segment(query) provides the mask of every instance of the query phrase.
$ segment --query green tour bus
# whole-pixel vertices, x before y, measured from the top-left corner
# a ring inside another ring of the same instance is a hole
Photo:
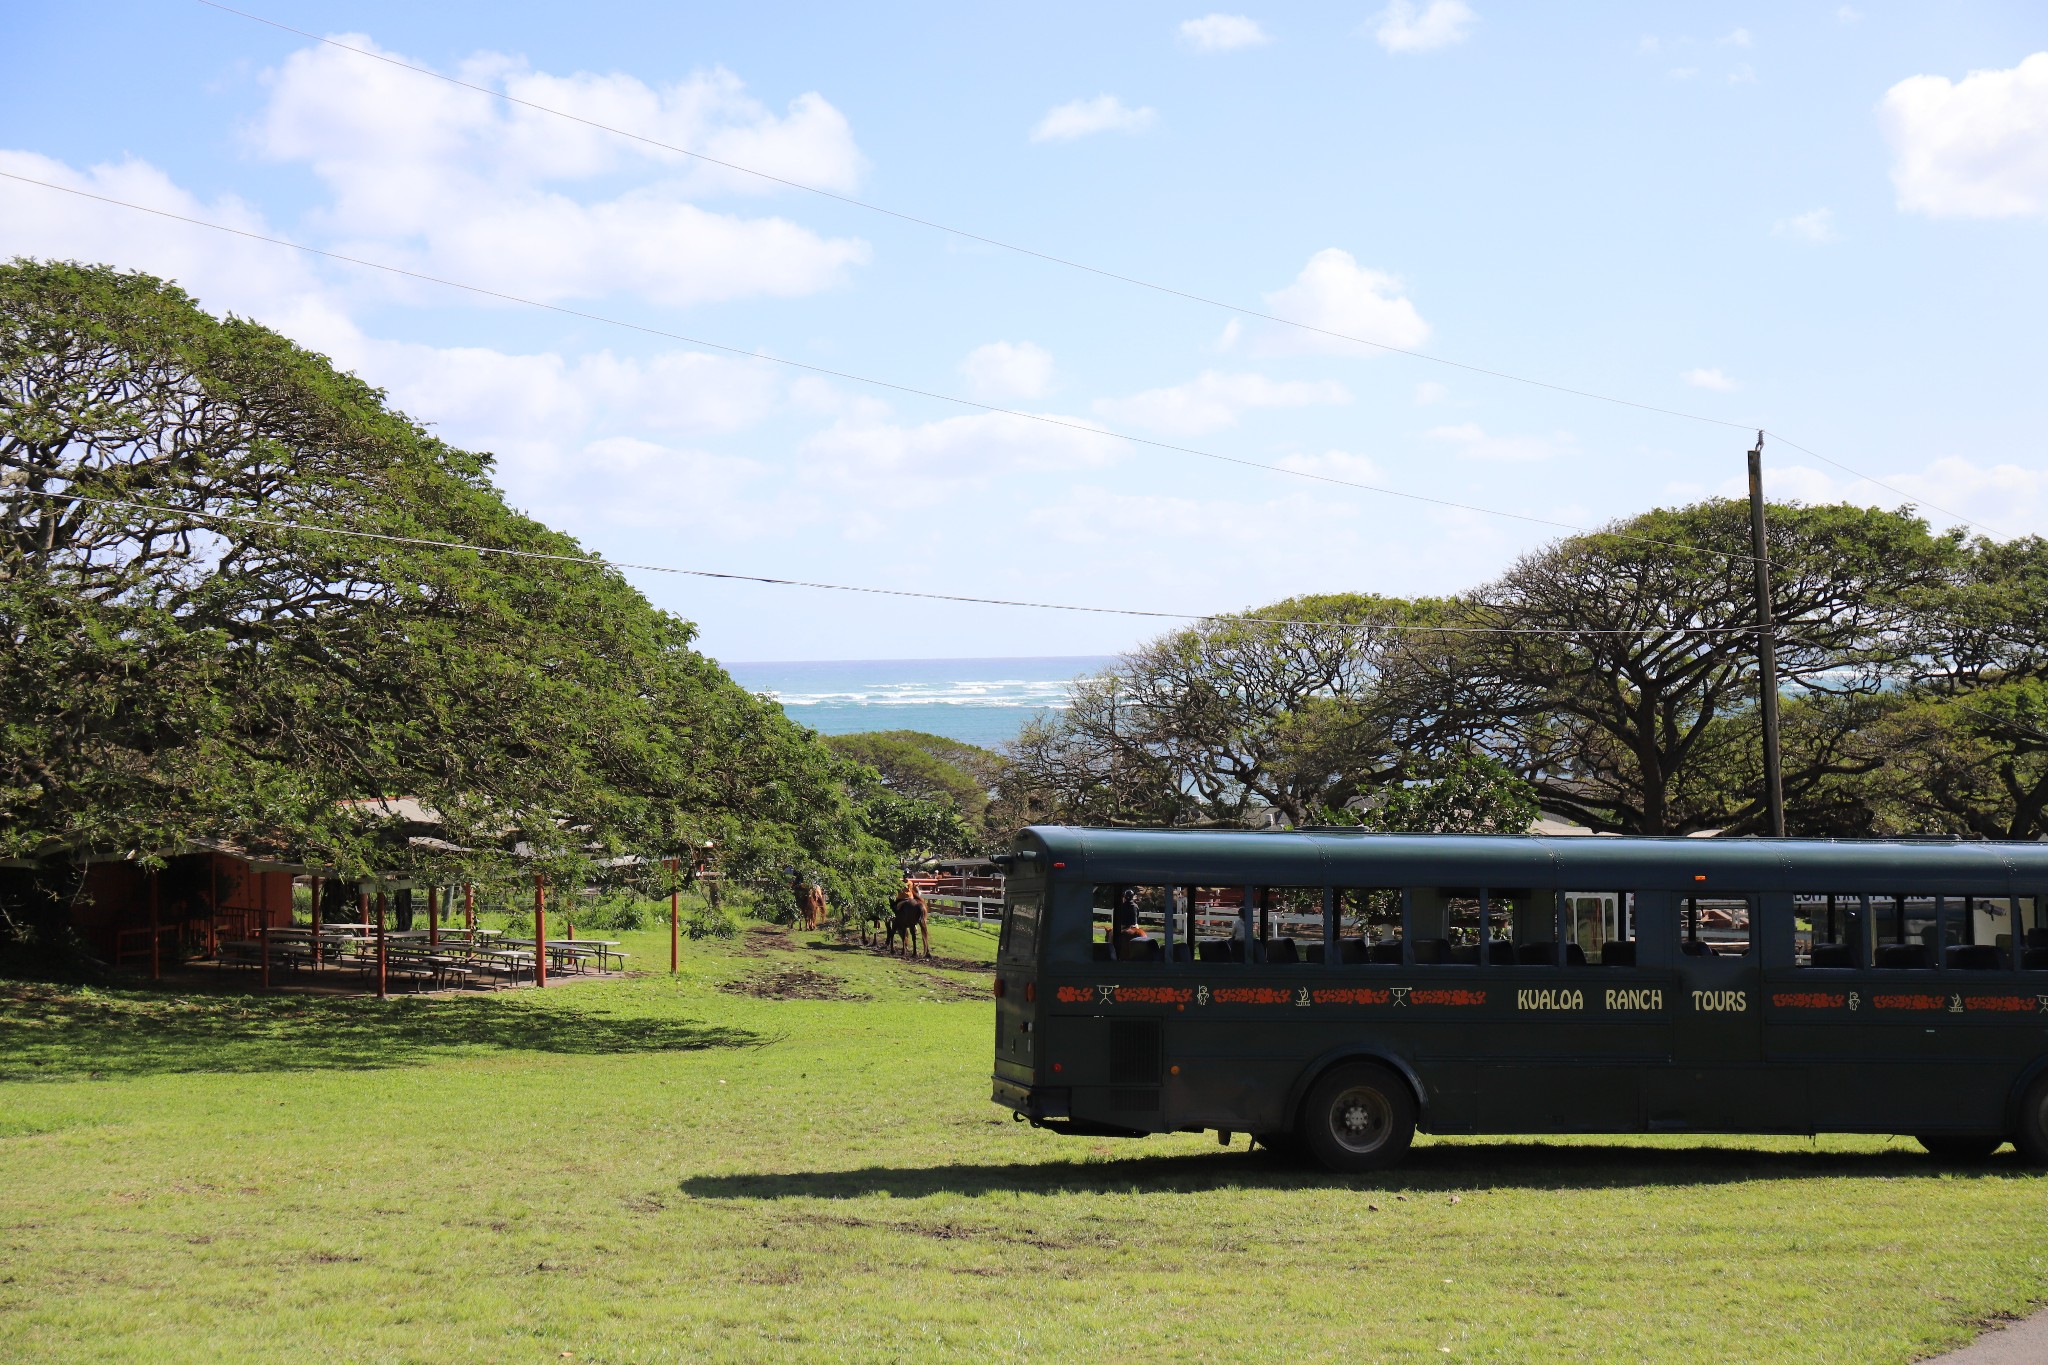
[[[2029,1163],[2048,1160],[2048,845],[1937,840],[1830,840],[1373,834],[1354,831],[1166,831],[1029,827],[999,859],[1008,873],[998,961],[994,1099],[1042,1128],[1096,1137],[1217,1129],[1354,1172],[1398,1162],[1417,1128],[1434,1133],[1906,1133],[1945,1159],[1986,1157],[2009,1139]]]

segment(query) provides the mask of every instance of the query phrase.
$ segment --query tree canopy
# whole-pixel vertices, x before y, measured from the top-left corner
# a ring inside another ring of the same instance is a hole
[[[799,863],[854,896],[881,885],[886,852],[862,830],[849,788],[863,773],[692,649],[693,626],[654,608],[614,569],[503,501],[486,455],[450,447],[387,406],[380,392],[253,321],[210,316],[168,282],[102,267],[17,261],[0,269],[0,629],[8,643],[0,687],[0,857],[32,858],[67,849],[162,851],[192,839],[225,840],[351,871],[455,855],[392,845],[352,802],[403,794],[441,813],[448,844],[500,862],[516,845],[531,865],[584,870],[625,853],[654,855],[715,840],[726,867],[745,876]]]

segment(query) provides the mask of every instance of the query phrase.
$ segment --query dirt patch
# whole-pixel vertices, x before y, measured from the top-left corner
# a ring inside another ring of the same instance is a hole
[[[857,1000],[871,998],[848,990],[841,979],[800,966],[785,966],[762,974],[720,984],[718,988],[729,993],[765,999],[790,1000]]]
[[[784,927],[772,925],[761,925],[749,928],[742,937],[735,950],[738,955],[749,956],[766,956],[776,952],[795,951],[798,946]]]
[[[907,969],[910,976],[929,989],[941,1000],[981,1000],[990,998],[988,988],[979,982],[966,982],[929,972]]]

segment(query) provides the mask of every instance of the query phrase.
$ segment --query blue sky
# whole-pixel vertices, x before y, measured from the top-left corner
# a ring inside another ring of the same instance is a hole
[[[388,277],[0,180],[0,252],[110,261],[177,277],[209,307],[256,316],[362,374],[451,441],[493,451],[513,502],[615,559],[889,587],[1186,612],[1230,610],[1305,591],[1447,592],[1485,580],[1556,530],[1139,446],[1116,432],[1581,526],[1740,485],[1744,432],[1540,390],[1232,316],[658,153],[182,0],[17,10],[0,63],[0,168],[730,346],[1059,418],[1090,430],[1033,423]],[[247,0],[267,17],[793,179],[1143,279],[1481,366],[1771,430],[2002,535],[2048,529],[2048,8],[2037,5],[1506,6],[1482,0],[1208,10],[1198,6],[435,5]],[[1123,649],[1161,628],[1142,619],[909,602],[639,574],[652,599],[700,623],[705,649],[726,660],[1081,654]],[[1897,503],[1905,499],[1787,447],[1766,445],[1773,496]]]

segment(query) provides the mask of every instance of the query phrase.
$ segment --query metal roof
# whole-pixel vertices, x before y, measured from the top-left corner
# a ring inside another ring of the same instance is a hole
[[[1705,839],[1631,836],[1599,839],[1524,835],[1383,834],[1344,830],[1284,831],[1154,830],[1035,826],[1020,832],[1019,847],[1043,846],[1048,862],[1065,862],[1064,876],[1104,882],[1207,884],[1536,887],[1581,890],[1785,891],[1844,894],[1891,894],[1936,890],[1961,894],[2027,894],[2048,892],[2048,844],[1934,840]]]

